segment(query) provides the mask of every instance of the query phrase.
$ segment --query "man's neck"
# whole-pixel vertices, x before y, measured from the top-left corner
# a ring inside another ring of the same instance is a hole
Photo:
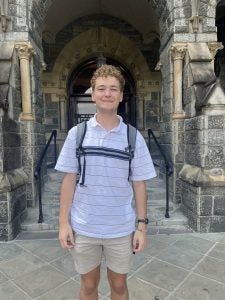
[[[112,130],[114,128],[119,125],[119,120],[117,116],[117,114],[112,115],[97,113],[96,115],[96,119],[99,124],[105,129],[108,131]]]

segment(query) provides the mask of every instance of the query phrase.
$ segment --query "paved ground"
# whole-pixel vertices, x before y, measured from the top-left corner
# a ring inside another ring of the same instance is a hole
[[[225,233],[204,234],[190,233],[174,234],[150,234],[146,250],[141,254],[134,254],[134,263],[128,279],[131,300],[153,300],[157,299],[162,300],[220,300],[225,299]],[[79,282],[79,276],[74,270],[73,263],[70,254],[66,251],[61,249],[54,233],[50,235],[46,233],[45,240],[37,234],[30,233],[26,235],[20,235],[18,239],[11,242],[0,242],[0,300],[26,300],[30,299],[51,300],[78,300]],[[109,288],[107,283],[105,269],[103,265],[99,291],[100,299],[109,300]]]

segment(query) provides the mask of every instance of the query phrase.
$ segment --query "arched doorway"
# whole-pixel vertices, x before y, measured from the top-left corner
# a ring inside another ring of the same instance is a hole
[[[72,128],[75,125],[85,120],[87,120],[96,113],[95,104],[91,101],[90,80],[99,63],[98,60],[100,58],[104,59],[104,63],[110,64],[114,65],[120,69],[125,79],[125,84],[123,100],[120,104],[118,110],[118,114],[121,115],[125,122],[128,122],[136,127],[136,101],[135,85],[134,80],[131,75],[128,69],[123,65],[119,62],[111,58],[101,56],[92,58],[84,62],[74,69],[68,81],[68,99],[69,97],[68,106],[68,129]]]

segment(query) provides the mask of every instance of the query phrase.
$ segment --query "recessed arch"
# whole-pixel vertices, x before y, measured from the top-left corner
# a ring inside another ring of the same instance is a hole
[[[67,44],[57,58],[51,73],[54,77],[55,84],[61,88],[66,88],[68,79],[75,66],[80,64],[84,61],[91,57],[96,56],[101,52],[106,56],[113,58],[127,66],[130,70],[135,81],[150,78],[151,74],[147,63],[144,57],[138,48],[126,37],[113,30],[106,28],[101,28],[101,41],[99,45],[99,28],[94,28],[82,33]],[[43,77],[50,77],[47,74]]]
[[[173,20],[174,16],[173,11],[173,7],[170,0],[166,0],[160,1],[152,0],[148,1],[143,1],[145,8],[145,11],[148,6],[153,13],[147,17],[145,14],[144,19],[147,24],[151,23],[155,19],[157,24],[158,19],[159,30],[155,29],[151,32],[145,32],[144,36],[145,35],[151,35],[155,32],[157,32],[159,37],[160,36],[162,37],[170,32],[172,33],[173,29]],[[44,20],[46,20],[48,14],[55,5],[56,8],[58,4],[58,0],[39,0],[39,6],[43,8],[41,9],[45,15],[44,16]],[[83,11],[80,16],[75,17],[74,20],[75,20],[82,16],[90,16],[90,11],[91,9],[91,14],[95,13],[97,14],[102,13],[102,6],[104,11],[104,5],[98,4],[95,12],[92,11],[92,5],[95,2],[87,1],[87,8],[90,4],[90,10]],[[133,22],[136,18],[140,22],[141,18],[143,21],[143,15],[142,18],[139,10],[139,19],[138,16],[138,10],[136,16],[132,18]],[[108,15],[116,17],[115,10],[113,14],[113,12],[108,11]],[[70,0],[66,0],[65,7],[70,7]],[[133,2],[129,0],[125,0],[128,5]],[[124,13],[122,19],[122,20],[126,20]],[[73,1],[74,5],[76,5],[76,1]],[[122,8],[122,12],[123,10],[125,13],[125,8]],[[136,21],[136,26],[138,23]],[[70,23],[72,19],[69,21]],[[119,15],[116,16],[119,17]],[[135,29],[135,24],[134,27]]]

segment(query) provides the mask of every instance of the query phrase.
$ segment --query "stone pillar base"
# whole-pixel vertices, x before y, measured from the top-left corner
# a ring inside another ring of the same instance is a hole
[[[22,121],[34,121],[33,115],[30,113],[21,113],[19,120]]]
[[[175,119],[185,119],[186,116],[184,112],[176,112],[174,113],[173,113],[172,117],[173,121]]]
[[[207,169],[189,165],[184,165],[179,174],[182,182],[182,193],[181,210],[188,219],[188,225],[197,232],[223,232],[225,224],[224,196],[225,182],[225,170],[219,168]]]

